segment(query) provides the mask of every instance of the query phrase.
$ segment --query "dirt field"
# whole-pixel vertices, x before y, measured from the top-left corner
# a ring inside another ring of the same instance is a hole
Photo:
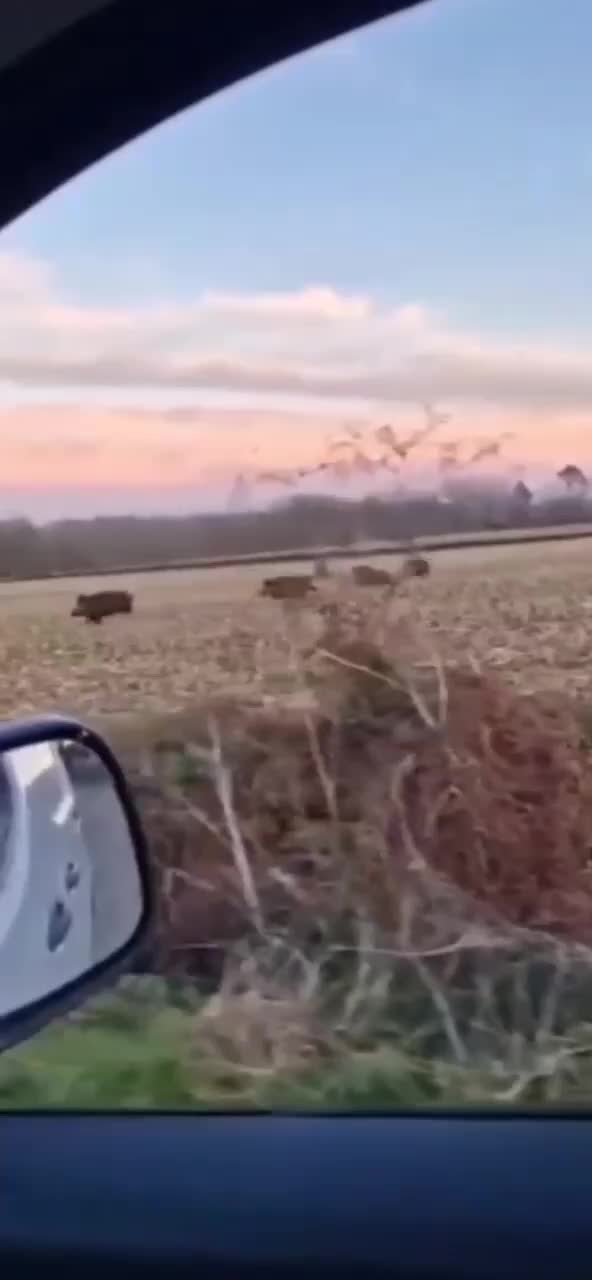
[[[316,603],[284,611],[279,604],[258,598],[258,585],[274,566],[251,566],[210,571],[185,571],[124,577],[0,585],[0,715],[9,716],[54,710],[83,714],[159,712],[184,708],[211,691],[262,696],[287,689],[293,680],[290,659],[293,642],[315,641],[320,626]],[[395,618],[411,619],[425,639],[426,652],[436,650],[445,661],[470,661],[476,668],[493,667],[524,690],[553,689],[568,691],[592,702],[590,634],[592,623],[592,545],[586,540],[553,544],[446,551],[432,555],[432,577],[404,585],[390,607]],[[112,583],[135,592],[136,610],[131,617],[115,617],[96,629],[68,616],[77,592],[108,588]],[[321,585],[317,600],[350,590],[348,561],[337,564],[334,578]],[[367,563],[396,568],[398,560],[371,559]],[[290,566],[289,572],[308,572],[310,562]],[[372,592],[357,597],[369,605]]]

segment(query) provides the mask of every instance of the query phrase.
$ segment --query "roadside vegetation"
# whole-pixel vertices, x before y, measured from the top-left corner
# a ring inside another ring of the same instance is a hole
[[[129,772],[147,829],[159,884],[158,933],[152,975],[126,979],[117,991],[0,1059],[0,1106],[399,1107],[463,1104],[541,1105],[590,1100],[592,1088],[592,678],[588,657],[587,563],[583,553],[524,551],[522,557],[456,560],[429,578],[366,593],[341,577],[328,579],[316,604],[253,600],[253,578],[205,603],[170,593],[96,636],[40,599],[28,613],[15,604],[3,632],[7,662],[16,639],[28,657],[26,699],[79,712],[107,733]]]

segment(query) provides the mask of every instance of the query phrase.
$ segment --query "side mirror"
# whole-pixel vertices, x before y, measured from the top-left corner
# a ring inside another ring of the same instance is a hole
[[[151,897],[147,850],[141,824],[121,767],[102,738],[74,720],[51,717],[0,725],[0,1050],[33,1034],[54,1017],[71,1010],[96,991],[129,969],[145,944],[151,921]]]

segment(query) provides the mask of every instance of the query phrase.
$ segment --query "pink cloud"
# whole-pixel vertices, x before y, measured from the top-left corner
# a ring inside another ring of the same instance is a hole
[[[74,304],[48,264],[0,253],[0,381],[5,381],[0,408],[0,484],[50,490],[63,485],[172,492],[196,484],[217,487],[238,471],[308,468],[326,457],[327,443],[355,420],[361,433],[390,422],[405,440],[419,438],[411,462],[436,466],[444,443],[453,440],[460,465],[528,466],[555,468],[572,459],[588,467],[592,459],[592,351],[573,343],[501,339],[462,331],[416,299],[392,306],[365,294],[343,293],[328,285],[313,285],[299,290],[255,293],[207,292],[186,303],[169,302],[134,308]],[[445,435],[421,437],[423,403],[427,401],[446,411]]]
[[[329,443],[347,435],[347,422],[341,414],[212,408],[157,410],[144,407],[41,404],[0,408],[0,475],[3,488],[10,485],[49,488],[62,485],[87,486],[182,488],[188,484],[219,485],[241,469],[250,473],[316,466],[329,457]],[[483,409],[477,416],[459,408],[431,435],[419,440],[403,462],[408,471],[415,465],[436,465],[444,446],[456,442],[456,454],[463,467],[482,460],[501,469],[519,464],[553,469],[572,458],[588,466],[592,457],[592,417],[572,415],[509,414]],[[397,438],[405,442],[422,436],[423,420],[420,412],[401,408],[390,419]],[[371,413],[358,421],[356,447],[370,448],[377,457],[385,450],[377,441],[376,431],[385,418]]]
[[[300,290],[257,293],[207,292],[186,303],[167,302],[135,308],[75,306],[47,265],[0,254],[0,378],[18,391],[46,388],[51,395],[82,386],[91,396],[99,389],[136,389],[138,393],[196,391],[236,396],[257,395],[263,405],[282,395],[297,401],[339,399],[356,403],[386,399],[411,404],[424,400],[449,400],[472,407],[487,403],[515,412],[528,407],[592,410],[592,347],[565,339],[554,343],[465,332],[415,299],[392,305],[366,295],[343,293],[330,286],[316,284]]]

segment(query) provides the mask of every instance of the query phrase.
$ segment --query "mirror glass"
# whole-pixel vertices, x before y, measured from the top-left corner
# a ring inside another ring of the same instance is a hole
[[[95,751],[77,741],[45,741],[9,750],[0,756],[0,1017],[14,1013],[86,976],[104,960],[116,955],[132,937],[142,917],[143,894],[135,847],[126,814],[106,764]]]

